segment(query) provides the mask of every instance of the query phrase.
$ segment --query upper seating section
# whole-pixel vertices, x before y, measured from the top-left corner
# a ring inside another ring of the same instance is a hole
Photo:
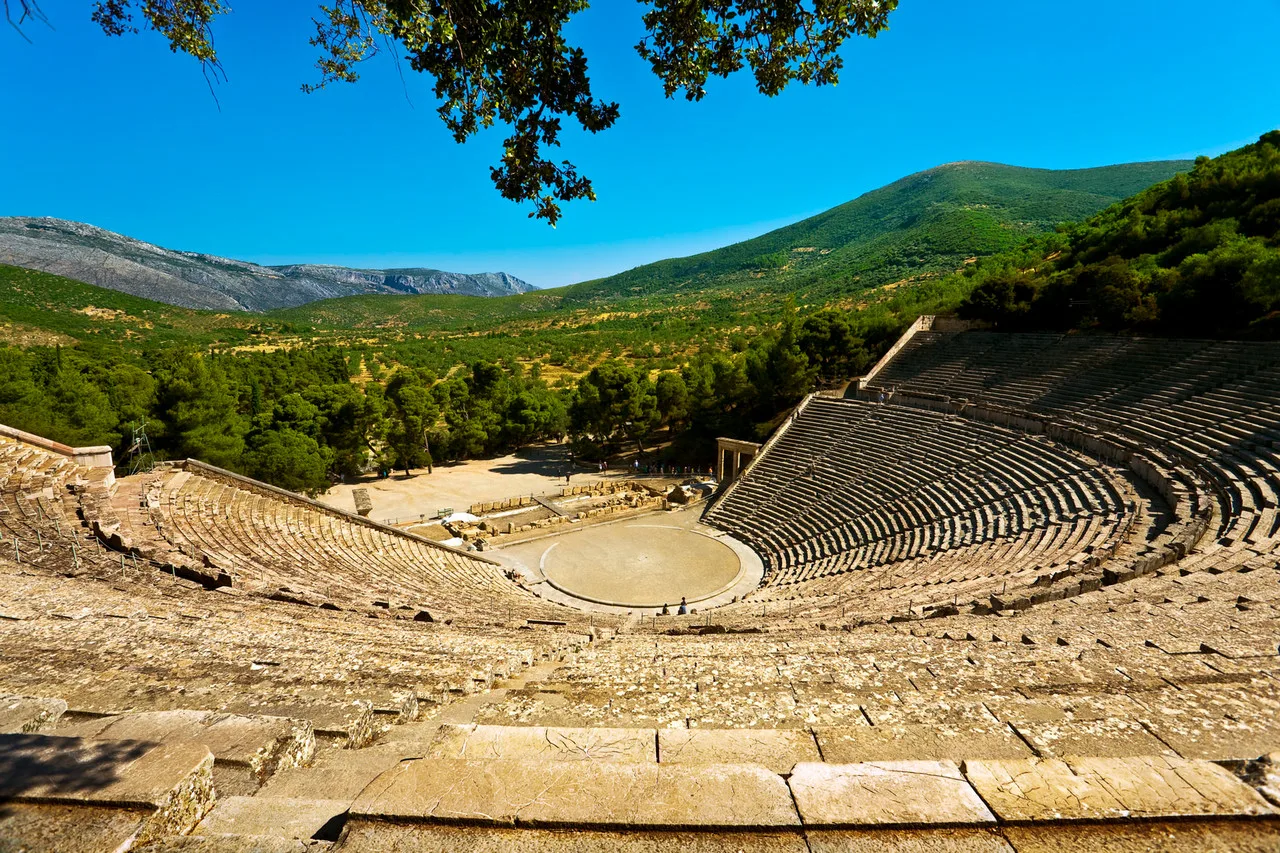
[[[1215,547],[1228,551],[1216,559],[1247,559],[1253,554],[1267,553],[1276,544],[1280,523],[1276,510],[1280,490],[1280,343],[1262,343],[1044,334],[1030,335],[980,331],[950,332],[921,331],[867,383],[873,397],[886,390],[1027,411],[1117,435],[1202,473],[1215,487],[1219,512]]]
[[[1127,486],[1089,459],[1036,436],[947,414],[908,407],[814,396],[708,515],[707,520],[743,538],[760,553],[768,569],[764,588],[752,600],[767,599],[785,587],[788,595],[859,592],[857,606],[888,612],[939,596],[972,598],[1032,585],[1043,569],[1079,567],[1087,555],[1115,552],[1129,531],[1134,507]]]

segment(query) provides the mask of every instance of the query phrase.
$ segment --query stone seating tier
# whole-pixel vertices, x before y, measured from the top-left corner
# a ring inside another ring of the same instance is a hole
[[[1133,536],[1139,502],[1132,479],[1046,438],[941,412],[817,396],[809,400],[747,472],[707,514],[707,520],[742,538],[761,554],[768,571],[762,588],[745,599],[743,609],[783,597],[831,596],[848,599],[862,616],[887,615],[941,602],[971,605],[996,593],[1010,599],[1039,593],[1033,586],[1090,572],[1100,580],[1102,559],[1116,556]]]

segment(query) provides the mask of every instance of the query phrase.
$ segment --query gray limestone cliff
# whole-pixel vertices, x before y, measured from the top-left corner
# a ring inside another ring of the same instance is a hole
[[[79,281],[170,304],[199,309],[260,312],[334,297],[374,294],[456,294],[478,296],[499,296],[529,292],[535,287],[504,272],[465,274],[429,269],[371,270],[309,264],[267,266],[197,253],[170,250],[86,224],[50,218],[0,217],[0,263],[52,273]]]

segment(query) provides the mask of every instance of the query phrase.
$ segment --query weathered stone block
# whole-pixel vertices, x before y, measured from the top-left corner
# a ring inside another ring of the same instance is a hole
[[[785,729],[661,729],[657,731],[660,761],[664,764],[692,764],[747,763],[761,765],[778,774],[788,774],[797,763],[822,761],[813,735],[807,730]]]
[[[213,755],[204,745],[191,743],[156,744],[133,741],[102,741],[43,735],[0,735],[0,764],[9,769],[0,775],[0,802],[103,806],[133,809],[147,814],[138,841],[188,831],[207,812],[213,801]]]
[[[513,727],[480,725],[443,725],[426,750],[426,757],[456,759],[532,759],[554,761],[593,761],[656,762],[655,730],[647,729]]]
[[[1277,813],[1261,796],[1224,769],[1208,762],[1190,761],[1172,756],[1144,756],[1124,758],[1037,759],[965,762],[964,774],[1002,821],[1076,820],[1202,816],[1257,816]]]
[[[51,729],[66,710],[68,705],[62,699],[14,696],[0,696],[0,733],[35,733]]]
[[[669,766],[612,762],[491,761],[426,759],[405,761],[373,781],[352,806],[351,816],[447,823],[470,823],[543,827],[670,829],[733,829],[798,827],[799,821],[783,779],[761,768],[747,765]]]
[[[790,786],[803,821],[809,827],[899,826],[928,824],[945,825],[979,825],[995,823],[995,819],[953,762],[943,761],[898,761],[854,764],[805,763],[796,766],[790,779]]]

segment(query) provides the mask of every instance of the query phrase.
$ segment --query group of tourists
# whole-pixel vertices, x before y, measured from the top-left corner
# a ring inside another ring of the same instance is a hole
[[[677,615],[686,615],[688,612],[686,598],[682,596],[679,606],[677,610]],[[671,615],[668,604],[664,603],[662,607],[660,615],[665,616]]]

